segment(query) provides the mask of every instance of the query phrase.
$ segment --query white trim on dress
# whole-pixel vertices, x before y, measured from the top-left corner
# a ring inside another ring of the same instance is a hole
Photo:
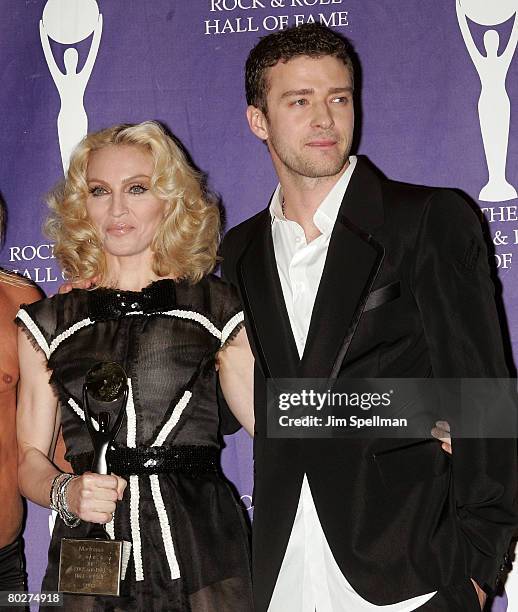
[[[50,345],[50,355],[52,355],[59,345],[66,339],[70,337],[78,331],[83,328],[93,324],[95,322],[89,318],[86,318],[74,324],[66,330],[57,336],[52,341]]]
[[[244,314],[242,310],[236,314],[226,323],[221,331],[211,322],[209,318],[195,311],[176,309],[171,310],[147,313],[141,311],[131,311],[126,313],[122,316],[144,315],[147,316],[162,315],[180,319],[193,321],[201,325],[212,335],[220,341],[221,346],[223,346],[232,333],[236,326],[244,320]],[[77,331],[94,324],[96,321],[89,318],[85,318],[75,323],[55,337],[49,345],[41,332],[28,313],[23,309],[19,309],[17,316],[25,325],[32,335],[40,348],[41,348],[48,360],[62,342],[74,335]]]
[[[139,519],[139,499],[140,495],[139,486],[139,475],[130,475],[130,523],[132,538],[132,546],[135,570],[135,580],[139,582],[144,580],[144,576],[142,558],[142,550],[140,530]]]
[[[179,566],[175,552],[169,521],[163,500],[160,488],[160,484],[158,474],[149,475],[151,490],[161,529],[164,546],[167,560],[169,565],[171,578],[173,581],[181,577]]]
[[[221,333],[221,346],[223,346],[231,335],[236,327],[238,325],[244,321],[244,312],[240,311],[233,316],[225,325]]]
[[[44,336],[38,327],[32,319],[26,310],[20,309],[17,314],[16,317],[21,320],[32,335],[34,339],[47,358],[47,361],[50,357],[50,348]]]
[[[188,404],[192,396],[192,392],[186,390],[176,405],[170,417],[166,423],[162,428],[151,446],[162,446],[169,434],[178,422],[185,408]]]

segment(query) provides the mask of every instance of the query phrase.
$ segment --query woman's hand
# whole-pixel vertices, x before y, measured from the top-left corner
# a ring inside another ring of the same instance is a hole
[[[66,493],[69,510],[84,521],[104,524],[111,521],[116,508],[116,502],[122,499],[127,483],[123,478],[115,475],[102,475],[89,472],[69,482]]]

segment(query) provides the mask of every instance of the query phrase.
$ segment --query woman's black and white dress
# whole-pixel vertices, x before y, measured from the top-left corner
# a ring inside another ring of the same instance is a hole
[[[23,307],[16,318],[35,346],[43,351],[52,372],[51,383],[59,399],[66,455],[77,474],[90,468],[92,444],[83,418],[82,387],[87,372],[97,362],[114,361],[122,365],[128,374],[129,394],[126,417],[108,458],[110,470],[128,479],[128,486],[107,529],[113,538],[132,542],[131,553],[124,574],[121,598],[64,595],[66,610],[136,610],[140,611],[245,612],[252,609],[247,528],[243,511],[218,466],[221,442],[214,361],[217,352],[242,325],[243,315],[235,292],[216,276],[207,276],[197,284],[161,279],[139,292],[127,292],[109,289],[77,290]],[[58,517],[53,533],[43,590],[57,590],[60,544],[62,537],[81,537],[87,532],[87,523],[69,529]]]

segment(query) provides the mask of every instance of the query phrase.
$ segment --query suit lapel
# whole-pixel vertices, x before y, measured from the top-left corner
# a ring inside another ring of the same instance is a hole
[[[251,242],[239,260],[237,268],[244,308],[248,318],[254,344],[264,375],[268,377],[296,377],[299,358],[284,300],[276,263],[271,230],[271,219],[268,207],[263,213],[263,218],[259,221],[256,232]]]
[[[383,213],[380,182],[378,178],[364,160],[359,159],[345,195],[331,236],[325,265],[315,301],[305,349],[299,369],[299,376],[321,378],[336,376],[346,355],[362,313],[369,293],[382,264],[384,253],[383,248],[369,232],[383,223]]]
[[[383,223],[383,208],[380,179],[367,161],[359,158],[341,206],[331,237],[325,264],[314,306],[304,353],[300,361],[285,304],[277,268],[271,230],[271,218],[268,206],[263,212],[253,237],[237,264],[238,280],[257,356],[265,376],[286,378],[295,377],[336,377],[345,358],[371,289],[382,264],[384,253],[383,248],[370,233]]]

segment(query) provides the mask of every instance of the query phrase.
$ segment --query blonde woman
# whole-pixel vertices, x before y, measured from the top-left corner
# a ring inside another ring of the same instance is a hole
[[[51,214],[46,227],[55,244],[55,254],[70,278],[97,279],[93,290],[78,289],[22,308],[18,314],[21,381],[18,414],[19,480],[23,495],[47,508],[52,497],[59,513],[50,548],[48,566],[42,588],[56,590],[61,538],[85,536],[91,523],[104,523],[112,536],[132,543],[131,558],[123,570],[122,597],[65,595],[65,610],[127,610],[217,612],[251,610],[247,532],[242,512],[219,469],[220,421],[216,400],[216,360],[223,353],[221,384],[231,407],[249,430],[253,428],[251,413],[251,357],[242,323],[243,317],[235,291],[210,273],[216,263],[220,227],[218,208],[205,194],[200,177],[189,165],[181,150],[156,122],[135,125],[121,125],[88,135],[74,151],[64,185],[49,198]],[[124,367],[129,379],[127,414],[109,457],[112,475],[90,474],[91,444],[84,421],[81,394],[86,372],[99,361],[116,361]],[[73,475],[62,475],[50,461],[60,422]],[[242,381],[239,392],[229,389],[229,382],[237,375]]]

